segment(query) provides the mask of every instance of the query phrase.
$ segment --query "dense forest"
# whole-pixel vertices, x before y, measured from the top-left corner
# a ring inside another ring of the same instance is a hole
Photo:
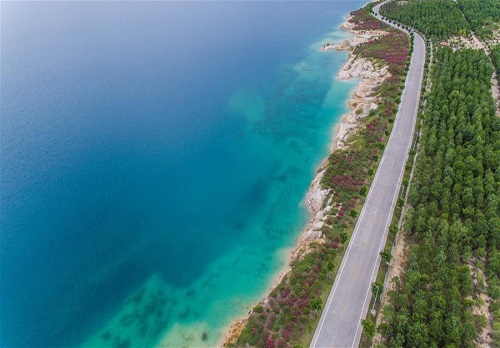
[[[467,20],[471,24],[471,29],[477,33],[482,39],[487,39],[492,37],[493,33],[493,28],[497,26],[500,21],[500,1],[496,0],[460,0],[458,3]]]
[[[454,50],[442,47],[435,52],[431,76],[432,88],[425,106],[420,150],[408,199],[409,207],[404,226],[412,247],[408,257],[408,268],[404,277],[394,279],[395,289],[389,292],[389,304],[383,309],[383,319],[378,329],[390,347],[447,346],[473,347],[479,342],[500,347],[500,197],[498,193],[500,180],[500,120],[495,115],[495,103],[491,94],[491,77],[494,67],[500,72],[500,45],[490,46],[492,62],[483,50]],[[430,0],[424,1],[410,0],[390,3],[383,8],[386,16],[418,29],[431,40],[443,40],[455,35],[466,36],[467,24],[483,40],[490,40],[500,23],[500,0]],[[448,30],[433,23],[439,18]],[[445,9],[453,16],[445,15]]]
[[[426,1],[416,0],[407,0],[403,1],[392,1],[381,7],[381,14],[391,19],[412,27],[423,33],[426,37],[441,40],[447,39],[453,36],[466,36],[470,31],[469,23],[465,19],[457,3],[451,0],[430,0]]]
[[[500,200],[499,193],[500,171],[500,119],[495,116],[495,104],[489,89],[493,67],[484,51],[472,50],[461,50],[454,52],[449,48],[442,48],[435,51],[432,77],[433,87],[428,99],[423,125],[421,143],[409,197],[410,208],[406,216],[404,227],[412,241],[412,249],[409,256],[407,273],[400,279],[394,279],[395,289],[389,292],[390,303],[383,310],[383,320],[378,329],[385,338],[388,347],[473,347],[479,329],[487,324],[485,316],[473,315],[472,308],[484,304],[478,294],[485,291],[492,298],[491,309],[495,320],[498,320],[500,289]],[[498,331],[494,339],[499,343]]]

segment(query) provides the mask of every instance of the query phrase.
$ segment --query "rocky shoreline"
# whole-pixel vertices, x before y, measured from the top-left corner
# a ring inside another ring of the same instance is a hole
[[[340,123],[334,127],[332,142],[330,148],[332,152],[338,149],[345,149],[350,136],[355,133],[359,125],[359,120],[369,115],[370,111],[378,107],[378,96],[374,95],[374,90],[379,86],[389,77],[388,66],[374,66],[369,60],[355,56],[353,52],[356,46],[371,39],[386,34],[384,31],[355,31],[349,16],[340,28],[344,30],[348,30],[355,35],[352,39],[344,41],[343,45],[350,51],[349,57],[337,74],[337,79],[343,81],[354,79],[360,79],[347,103],[350,111],[343,115]],[[331,200],[328,196],[334,193],[321,188],[321,182],[327,166],[328,160],[324,158],[314,178],[306,195],[306,203],[312,216],[307,227],[301,235],[295,251],[300,250],[303,243],[312,240],[321,239],[321,229],[325,217],[332,208],[330,204]]]
[[[359,125],[359,120],[369,115],[370,111],[377,108],[378,97],[373,95],[373,91],[389,76],[388,66],[375,66],[368,60],[354,56],[354,50],[356,46],[386,33],[385,31],[358,31],[354,30],[355,25],[350,22],[351,16],[339,28],[343,30],[349,30],[355,37],[345,40],[340,44],[333,45],[329,44],[323,46],[322,50],[326,51],[330,49],[350,51],[349,58],[337,74],[337,79],[343,81],[354,79],[360,79],[347,103],[349,107],[349,112],[343,115],[340,122],[334,129],[330,148],[332,152],[338,149],[345,149],[348,138],[355,133]],[[319,243],[323,242],[321,229],[325,223],[324,219],[328,216],[328,212],[333,208],[330,204],[333,191],[321,188],[321,183],[328,163],[324,158],[309,188],[304,201],[310,211],[311,217],[307,226],[299,236],[296,246],[290,250],[287,256],[286,268],[277,275],[267,293],[279,285],[284,276],[290,271],[290,265],[293,260],[301,258],[308,253],[310,244],[314,242]],[[234,320],[226,331],[219,346],[227,346],[236,342],[247,321],[247,316]]]

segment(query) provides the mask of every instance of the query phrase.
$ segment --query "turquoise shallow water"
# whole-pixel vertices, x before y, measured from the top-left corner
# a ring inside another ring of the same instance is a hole
[[[283,266],[286,254],[309,218],[302,200],[320,162],[327,154],[333,125],[346,110],[345,102],[354,84],[337,82],[334,77],[348,54],[320,51],[322,43],[340,41],[347,35],[336,30],[346,14],[362,2],[56,2],[2,3],[1,40],[1,147],[0,346],[213,346],[232,319],[245,314],[268,288],[273,277]]]

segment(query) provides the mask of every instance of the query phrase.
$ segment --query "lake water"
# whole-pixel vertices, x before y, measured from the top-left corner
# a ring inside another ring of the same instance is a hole
[[[1,2],[1,147],[0,346],[214,346],[231,320],[246,313],[265,292],[285,261],[285,251],[292,247],[309,217],[302,200],[320,162],[328,154],[333,125],[346,110],[345,102],[354,84],[336,81],[335,75],[348,55],[344,52],[321,52],[323,43],[342,41],[348,34],[336,30],[346,14],[362,5],[362,1],[308,2]]]

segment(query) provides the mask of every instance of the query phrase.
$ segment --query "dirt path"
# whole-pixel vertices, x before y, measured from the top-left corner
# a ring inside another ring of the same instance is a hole
[[[493,317],[491,311],[491,304],[494,302],[488,294],[489,284],[483,270],[478,265],[478,260],[474,257],[468,264],[473,279],[474,295],[471,300],[475,301],[471,311],[478,321],[481,316],[484,320],[481,325],[481,327],[478,331],[478,336],[476,340],[476,347],[483,348],[492,347],[493,323]],[[483,258],[480,262],[484,265],[485,260]]]
[[[492,85],[491,90],[492,95],[495,101],[496,107],[496,115],[500,117],[500,92],[498,76],[495,70],[492,75],[491,84]],[[476,33],[473,33],[473,39],[477,46],[485,50],[485,51],[489,57],[493,65],[492,56],[489,46],[487,45],[481,40],[477,37]]]

